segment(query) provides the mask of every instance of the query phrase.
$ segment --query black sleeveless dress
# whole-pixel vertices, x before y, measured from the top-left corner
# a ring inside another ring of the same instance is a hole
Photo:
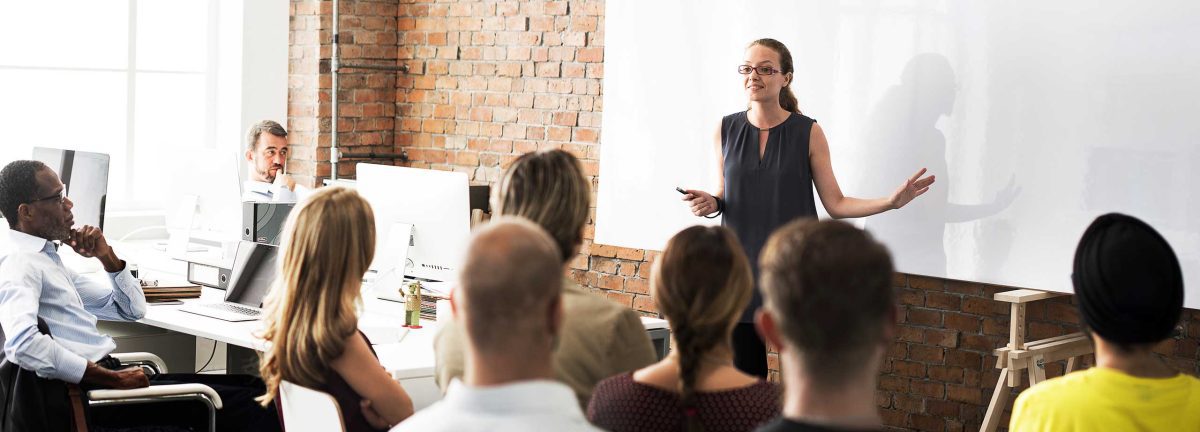
[[[354,390],[344,378],[331,368],[326,375],[326,385],[319,390],[330,394],[336,401],[342,416],[345,432],[379,432],[387,429],[377,429],[371,426],[362,412],[360,404],[363,398]],[[362,338],[367,344],[373,355],[377,356],[371,342],[362,331],[358,329],[357,336]]]
[[[810,134],[815,120],[794,112],[783,122],[769,130],[766,148],[761,158],[759,154],[760,130],[748,121],[746,112],[740,112],[723,117],[721,131],[724,166],[724,195],[725,205],[723,225],[734,231],[743,247],[754,273],[755,287],[753,298],[741,318],[741,323],[752,323],[754,312],[763,303],[757,287],[759,278],[758,260],[760,252],[772,232],[781,226],[797,218],[817,218],[809,153]]]

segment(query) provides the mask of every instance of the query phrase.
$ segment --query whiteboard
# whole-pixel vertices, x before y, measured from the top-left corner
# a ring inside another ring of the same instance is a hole
[[[792,84],[805,114],[818,120],[829,139],[834,171],[846,195],[868,198],[886,195],[919,167],[928,167],[938,180],[930,192],[903,209],[853,222],[870,230],[892,250],[899,272],[1069,293],[1074,249],[1084,229],[1098,215],[1114,211],[1136,216],[1156,227],[1171,243],[1184,267],[1187,308],[1200,308],[1200,227],[1200,2],[1179,0],[1147,2],[1100,0],[819,1],[611,0],[606,3],[604,102],[595,243],[659,250],[676,231],[697,223],[719,223],[692,216],[673,187],[714,189],[717,162],[711,138],[722,116],[746,109],[737,67],[749,42],[766,36],[781,40],[791,49],[797,69]]]

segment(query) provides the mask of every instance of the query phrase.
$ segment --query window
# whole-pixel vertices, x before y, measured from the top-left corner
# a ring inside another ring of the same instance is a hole
[[[49,2],[0,2],[0,95],[0,164],[30,157],[34,146],[103,152],[112,155],[108,193],[109,210],[160,209],[166,205],[163,197],[172,185],[171,173],[187,162],[172,155],[184,150],[216,147],[217,104],[218,0],[72,0]]]

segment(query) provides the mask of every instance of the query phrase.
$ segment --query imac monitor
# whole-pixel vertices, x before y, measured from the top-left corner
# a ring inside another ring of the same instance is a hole
[[[173,210],[172,215],[191,217],[190,221],[180,217],[168,221],[168,225],[190,231],[193,237],[216,237],[222,240],[240,240],[242,224],[242,202],[239,178],[239,161],[236,153],[214,149],[180,149],[179,158],[189,162],[179,166],[171,177],[165,180],[171,193],[162,200]]]
[[[380,273],[400,267],[397,248],[389,246],[391,242],[404,241],[398,237],[408,237],[406,230],[391,229],[398,224],[412,224],[411,234],[403,276],[446,282],[456,279],[457,268],[468,241],[470,226],[469,187],[465,173],[358,163],[357,168],[357,190],[371,205],[375,216],[376,240],[376,254],[370,269]]]
[[[177,149],[178,158],[188,162],[177,167],[170,178],[164,180],[170,193],[158,199],[167,207],[166,225],[170,236],[167,247],[168,254],[177,259],[230,269],[233,261],[234,244],[241,239],[242,219],[242,201],[238,172],[241,165],[236,152],[217,149]]]
[[[36,147],[33,150],[33,159],[44,163],[57,173],[66,188],[66,195],[74,205],[73,212],[77,226],[86,225],[96,226],[103,229],[110,161],[108,154],[50,148]]]

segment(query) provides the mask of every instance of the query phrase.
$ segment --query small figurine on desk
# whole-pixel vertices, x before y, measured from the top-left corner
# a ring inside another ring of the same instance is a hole
[[[417,329],[421,328],[420,322],[421,292],[421,286],[420,281],[413,281],[406,285],[405,300],[405,320],[404,327],[408,328]]]

